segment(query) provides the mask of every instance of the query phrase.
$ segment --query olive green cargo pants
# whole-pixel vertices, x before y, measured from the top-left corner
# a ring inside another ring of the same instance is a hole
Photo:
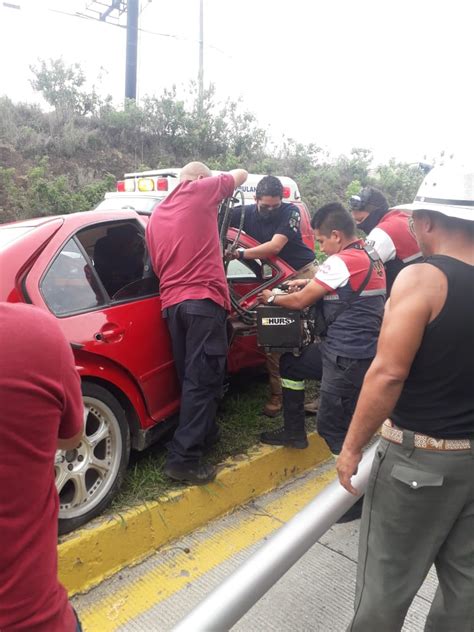
[[[426,623],[425,632],[474,632],[474,449],[458,451],[433,451],[414,448],[413,433],[404,430],[404,444],[399,446],[382,438],[375,457],[365,498],[361,524],[354,619],[347,630],[351,632],[400,632],[407,610],[432,565],[436,567],[439,583]]]

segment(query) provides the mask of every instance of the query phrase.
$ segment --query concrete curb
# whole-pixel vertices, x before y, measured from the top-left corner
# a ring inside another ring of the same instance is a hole
[[[309,435],[309,447],[305,450],[265,447],[257,449],[248,454],[229,459],[221,465],[216,481],[206,486],[192,486],[124,512],[98,520],[70,535],[58,546],[60,579],[71,595],[89,590],[123,568],[143,560],[165,544],[206,524],[211,520],[228,512],[240,505],[275,488],[283,482],[327,460],[331,455],[324,441],[316,433]]]

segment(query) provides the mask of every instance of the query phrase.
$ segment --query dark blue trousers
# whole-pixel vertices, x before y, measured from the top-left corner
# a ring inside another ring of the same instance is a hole
[[[215,419],[219,400],[222,396],[222,387],[224,378],[228,345],[226,329],[226,310],[209,299],[202,300],[187,300],[164,310],[163,314],[169,329],[176,368],[181,387],[181,403],[178,426],[172,439],[168,446],[168,464],[196,464],[202,455],[206,440],[218,431]]]
[[[366,371],[371,363],[372,359],[353,359],[340,356],[331,352],[324,343],[313,343],[303,349],[301,355],[296,357],[289,353],[282,355],[280,362],[280,372],[282,379],[299,380],[310,379],[321,380],[319,405],[317,419],[317,426],[318,432],[325,440],[333,454],[339,454],[343,444],[357,401]],[[304,427],[304,414],[303,403],[304,395],[300,392],[301,404],[298,409],[301,427]]]

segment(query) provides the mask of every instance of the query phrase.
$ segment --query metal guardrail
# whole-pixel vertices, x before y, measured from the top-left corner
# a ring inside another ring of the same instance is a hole
[[[216,589],[212,592],[174,628],[172,632],[223,632],[229,630],[322,536],[358,499],[349,493],[335,480],[301,511],[275,533],[267,542]],[[367,486],[371,467],[378,442],[366,451],[360,464],[357,475],[352,479],[354,487],[363,495]]]

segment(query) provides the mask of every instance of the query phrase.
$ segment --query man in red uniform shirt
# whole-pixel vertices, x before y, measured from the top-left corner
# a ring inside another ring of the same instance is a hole
[[[422,255],[418,244],[409,226],[410,213],[397,209],[390,210],[388,202],[382,192],[372,187],[364,187],[358,195],[351,196],[350,203],[351,211],[358,228],[367,234],[366,242],[376,250],[386,269],[387,287],[387,295],[389,295],[395,278],[402,268],[410,264],[421,261]]]
[[[54,460],[56,449],[73,449],[79,444],[83,429],[83,407],[80,384],[71,349],[54,318],[43,311],[28,305],[0,303],[0,400],[2,404],[0,410],[0,631],[5,632],[73,632],[81,629],[63,587],[57,579],[57,528],[59,503],[54,481]]]
[[[207,166],[199,162],[191,162],[180,171],[180,183],[154,211],[147,227],[146,236],[153,267],[159,280],[163,314],[169,329],[177,372],[181,385],[181,405],[178,425],[168,449],[165,473],[173,479],[204,485],[215,477],[216,467],[201,463],[201,457],[205,448],[217,441],[218,431],[215,420],[217,405],[222,389],[227,351],[226,317],[230,307],[230,298],[221,255],[217,222],[218,205],[247,179],[247,171],[239,169],[213,177]]]
[[[262,299],[268,304],[299,310],[321,301],[327,329],[321,343],[308,344],[296,358],[291,352],[283,354],[280,361],[280,372],[282,379],[284,425],[281,429],[262,433],[260,439],[265,443],[303,449],[308,446],[305,427],[304,404],[305,379],[321,380],[320,399],[317,421],[318,432],[324,439],[334,456],[340,453],[365,374],[375,354],[385,303],[385,275],[383,266],[376,253],[364,247],[363,241],[357,238],[355,223],[349,212],[340,203],[330,203],[317,210],[311,221],[319,247],[328,257],[318,270],[312,280],[297,279],[287,284],[294,292],[287,294],[275,294],[269,290],[262,291]],[[348,511],[340,521],[347,521],[360,517],[362,501]]]

